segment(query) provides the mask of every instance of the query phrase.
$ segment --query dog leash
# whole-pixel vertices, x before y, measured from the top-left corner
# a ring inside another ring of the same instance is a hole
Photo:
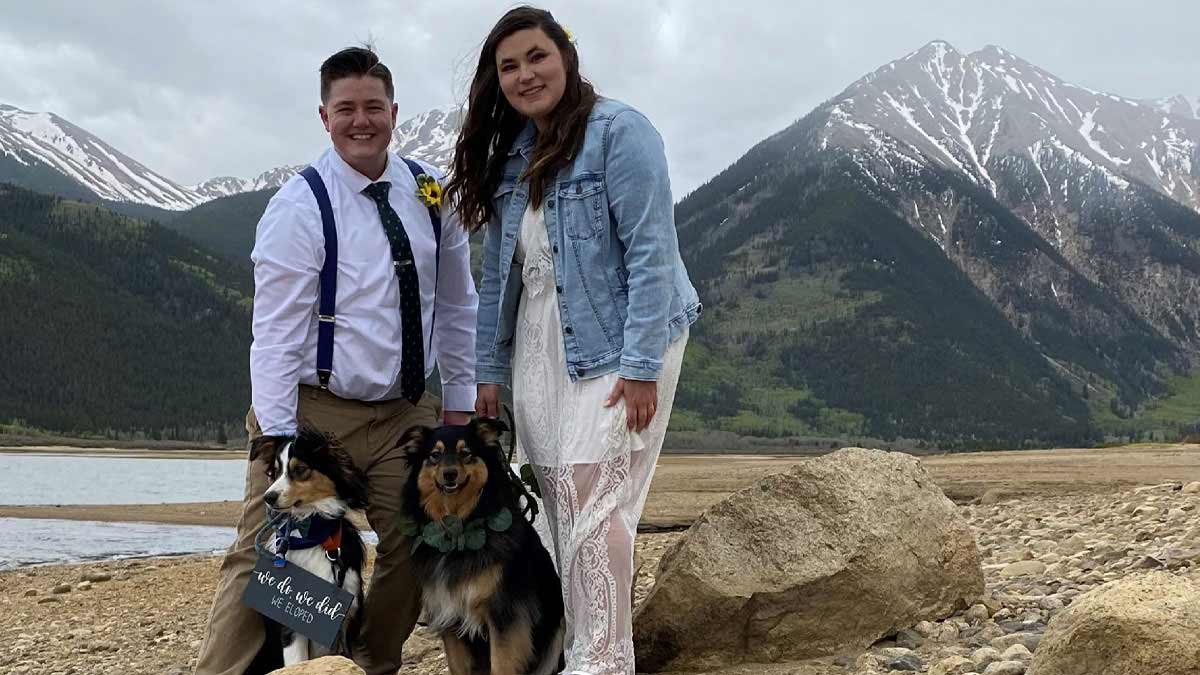
[[[523,478],[514,471],[512,467],[516,444],[515,421],[511,408],[507,405],[502,405],[503,409],[508,420],[510,437],[508,455],[506,464],[510,478],[517,489],[519,498],[523,497],[526,505],[521,511],[522,515],[532,525],[535,521],[539,513],[539,508],[537,502],[528,488]],[[525,464],[521,468],[531,465]]]
[[[269,551],[263,546],[262,535],[265,532],[275,532],[281,524],[288,520],[288,513],[275,510],[267,507],[267,515],[265,523],[256,533],[254,539],[254,547],[257,554],[262,555],[270,555],[278,560],[282,559],[282,554],[287,551]],[[281,565],[276,564],[277,567]]]
[[[273,559],[273,565],[277,568],[283,568],[286,564],[286,554],[289,549],[289,533],[292,528],[292,521],[287,511],[277,511],[267,506],[267,517],[265,523],[256,533],[254,539],[254,547],[257,554],[262,555],[270,555]],[[336,585],[342,589],[348,568],[341,555],[341,530],[339,525],[337,532],[337,545],[335,549],[331,550],[327,548],[325,552],[326,559],[330,562]],[[263,532],[274,532],[276,536],[276,551],[269,551],[263,546],[262,539]]]

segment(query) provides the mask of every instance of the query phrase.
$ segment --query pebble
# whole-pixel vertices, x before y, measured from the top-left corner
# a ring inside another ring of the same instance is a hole
[[[985,670],[983,675],[1023,675],[1026,671],[1026,664],[1018,661],[1000,661],[991,664]]]
[[[55,594],[63,594],[71,592],[72,588],[70,584],[65,583],[61,583],[52,587],[51,592]]]

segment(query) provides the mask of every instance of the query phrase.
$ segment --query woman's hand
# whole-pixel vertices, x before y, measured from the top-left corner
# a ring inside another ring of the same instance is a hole
[[[626,403],[627,421],[627,428],[633,431],[641,432],[649,425],[655,414],[657,401],[657,383],[653,381],[630,380],[619,378],[608,398],[605,402],[605,407],[611,407],[624,397]]]
[[[477,387],[477,398],[475,404],[475,412],[477,416],[489,418],[498,418],[500,413],[500,385],[494,384],[479,384]]]

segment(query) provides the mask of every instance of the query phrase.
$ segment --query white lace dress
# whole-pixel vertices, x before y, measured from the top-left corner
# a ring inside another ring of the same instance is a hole
[[[667,426],[683,358],[686,334],[668,347],[657,389],[657,412],[649,427],[640,433],[627,431],[624,401],[605,409],[604,403],[618,378],[617,373],[571,382],[566,367],[552,256],[541,209],[529,209],[523,216],[515,259],[522,264],[523,294],[520,302],[513,353],[513,392],[518,453],[535,466],[560,573],[566,610],[566,671],[570,675],[635,675],[632,622],[633,542]]]

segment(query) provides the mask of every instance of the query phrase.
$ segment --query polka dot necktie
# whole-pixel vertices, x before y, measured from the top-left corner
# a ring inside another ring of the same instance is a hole
[[[403,397],[415,405],[421,397],[425,387],[424,366],[425,362],[423,345],[424,337],[419,281],[410,242],[399,217],[388,201],[390,182],[382,181],[367,186],[362,192],[374,201],[378,209],[382,225],[389,241],[399,286],[402,343],[401,362],[401,392]]]

